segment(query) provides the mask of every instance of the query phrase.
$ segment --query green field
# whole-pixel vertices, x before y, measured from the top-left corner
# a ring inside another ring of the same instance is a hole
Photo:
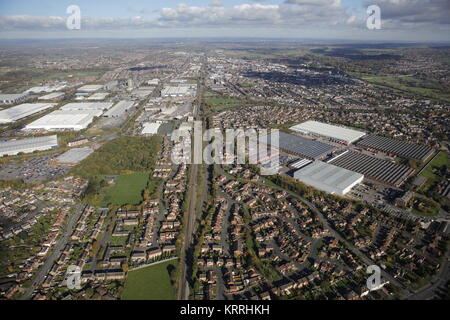
[[[107,189],[103,201],[103,205],[113,204],[121,206],[124,205],[136,205],[142,202],[143,198],[142,193],[146,186],[149,179],[149,173],[137,173],[135,174],[122,175],[117,178],[113,186]]]
[[[422,171],[421,176],[423,176],[429,179],[435,180],[437,178],[436,174],[436,170],[445,165],[445,166],[450,167],[449,159],[447,153],[445,152],[440,152],[426,168]]]
[[[172,269],[172,274],[177,265],[176,259],[171,261],[165,262],[133,271],[130,271],[127,276],[122,296],[122,300],[176,300],[176,292],[174,287],[172,286],[170,276],[169,269]]]

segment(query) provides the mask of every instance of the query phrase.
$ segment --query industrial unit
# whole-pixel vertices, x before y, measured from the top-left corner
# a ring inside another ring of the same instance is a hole
[[[306,122],[296,125],[290,128],[291,130],[302,133],[307,134],[325,137],[330,140],[335,142],[342,143],[348,145],[352,143],[365,136],[367,134],[364,132],[355,130],[339,126],[332,125],[316,121],[306,121]]]
[[[266,141],[265,137],[260,137],[260,141],[264,143],[267,141],[268,145],[271,145],[286,153],[292,154],[300,157],[312,160],[319,160],[324,158],[333,153],[336,149],[335,147],[324,143],[308,139],[303,138],[293,135],[282,132],[279,132],[279,141],[272,141],[272,136],[270,133],[267,137]]]
[[[370,135],[358,143],[357,145],[366,149],[378,150],[389,154],[396,155],[401,157],[419,160],[424,161],[430,157],[433,153],[434,149],[430,147],[406,142],[398,140],[380,136]]]
[[[77,89],[77,92],[84,93],[92,93],[99,90],[103,89],[104,86],[102,85],[86,85]]]
[[[161,125],[161,123],[146,123],[142,126],[144,127],[141,133],[144,135],[153,135],[157,134],[159,129]]]
[[[347,151],[342,154],[329,161],[328,163],[350,170],[363,174],[368,178],[397,187],[401,186],[405,180],[413,174],[414,170],[406,166],[359,153],[350,151]]]
[[[60,108],[62,110],[101,110],[101,111],[110,109],[114,104],[113,103],[93,102],[84,102],[80,103],[69,103]]]
[[[94,151],[93,149],[87,147],[85,148],[75,148],[68,151],[56,158],[55,161],[58,164],[62,164],[70,166],[76,165],[77,164],[91,155]]]
[[[10,108],[0,111],[0,123],[11,123],[27,117],[53,107],[57,104],[47,103],[36,103],[34,104],[23,104]]]
[[[55,92],[53,93],[52,93],[39,97],[38,100],[57,100],[62,99],[65,95],[65,93],[63,92]]]
[[[28,93],[24,92],[25,93],[15,94],[0,94],[0,104],[14,104],[19,103],[26,100],[29,96]]]
[[[52,149],[58,147],[58,141],[56,135],[49,136],[32,138],[16,140],[11,140],[4,142],[0,142],[0,156],[11,155],[16,155],[20,153],[30,153],[36,151],[40,151]]]
[[[294,178],[317,189],[333,194],[344,195],[350,191],[355,186],[363,181],[364,175],[326,163],[318,161],[316,161],[294,172]]]
[[[78,131],[82,130],[86,128],[93,122],[94,118],[102,115],[104,111],[96,110],[57,110],[33,122],[25,127],[26,130],[39,130],[54,131],[69,130]]]
[[[167,86],[162,90],[161,95],[163,97],[182,97],[187,95],[189,91],[189,87],[181,86]]]
[[[115,118],[117,118],[121,116],[134,106],[134,102],[132,101],[121,101],[118,103],[104,114],[104,117]]]

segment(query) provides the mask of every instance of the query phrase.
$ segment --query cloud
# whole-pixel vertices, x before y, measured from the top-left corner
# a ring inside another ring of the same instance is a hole
[[[396,23],[400,24],[405,23],[420,24],[424,23],[435,24],[450,24],[450,0],[365,0],[365,5],[375,4],[380,6],[382,18],[384,20],[389,20],[390,23]]]

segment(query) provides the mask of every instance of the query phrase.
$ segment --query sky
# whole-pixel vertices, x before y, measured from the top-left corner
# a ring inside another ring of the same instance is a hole
[[[0,39],[77,38],[183,38],[187,37],[230,38],[248,37],[255,38],[281,38],[392,41],[450,41],[450,0],[259,0],[183,0],[60,0],[0,0]],[[69,5],[77,5],[81,12],[81,30],[69,30],[65,24],[70,15],[66,12]],[[371,5],[380,6],[381,29],[369,29],[366,22],[368,18],[367,9]]]

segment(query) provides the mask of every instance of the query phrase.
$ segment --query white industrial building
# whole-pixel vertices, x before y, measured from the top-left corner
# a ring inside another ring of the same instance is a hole
[[[142,135],[153,135],[157,134],[159,129],[161,125],[161,123],[154,122],[152,123],[144,123],[142,132]]]
[[[39,97],[38,100],[55,100],[62,99],[65,95],[65,93],[63,92],[55,92],[53,93],[52,93]]]
[[[186,96],[189,92],[189,87],[179,86],[166,86],[161,92],[161,97],[181,97]]]
[[[367,134],[364,132],[339,126],[332,125],[316,121],[306,121],[306,122],[296,125],[290,128],[291,130],[302,133],[307,134],[321,136],[325,137],[333,141],[341,143],[350,144],[356,141]]]
[[[104,86],[102,85],[86,85],[77,89],[77,92],[84,93],[92,93],[99,90],[103,89]]]
[[[48,93],[52,92],[59,91],[66,88],[68,86],[64,83],[60,83],[62,84],[58,84],[46,86],[38,86],[31,88],[26,91],[28,93]]]
[[[78,131],[82,130],[86,128],[93,122],[94,118],[102,115],[104,111],[98,110],[57,110],[33,122],[25,127],[26,130],[39,130],[54,131],[69,130]]]
[[[15,104],[21,102],[25,100],[29,97],[28,93],[24,92],[25,93],[15,94],[0,94],[0,104]]]
[[[0,123],[11,123],[27,117],[42,111],[56,106],[56,104],[50,103],[36,103],[34,104],[23,104],[6,109],[0,111]]]
[[[62,110],[79,110],[98,111],[102,111],[110,109],[114,104],[113,103],[93,102],[83,102],[81,103],[69,103],[60,108]]]
[[[16,140],[11,140],[4,142],[0,142],[0,156],[11,155],[16,155],[20,153],[30,153],[36,151],[42,151],[52,149],[58,147],[58,141],[56,135],[49,136],[32,138]]]
[[[56,158],[56,163],[68,165],[75,165],[82,161],[91,155],[94,151],[93,149],[86,147],[84,148],[75,148],[68,151]]]
[[[106,92],[98,92],[100,93],[95,93],[87,98],[87,100],[94,100],[101,101],[105,99],[105,98],[109,96],[110,93]]]
[[[326,163],[318,161],[316,161],[295,172],[294,173],[294,178],[308,185],[331,194],[344,195],[350,191],[354,187],[363,181],[364,175]]]
[[[104,117],[115,118],[117,118],[121,116],[134,106],[134,102],[132,101],[121,101],[118,103],[104,114]]]

